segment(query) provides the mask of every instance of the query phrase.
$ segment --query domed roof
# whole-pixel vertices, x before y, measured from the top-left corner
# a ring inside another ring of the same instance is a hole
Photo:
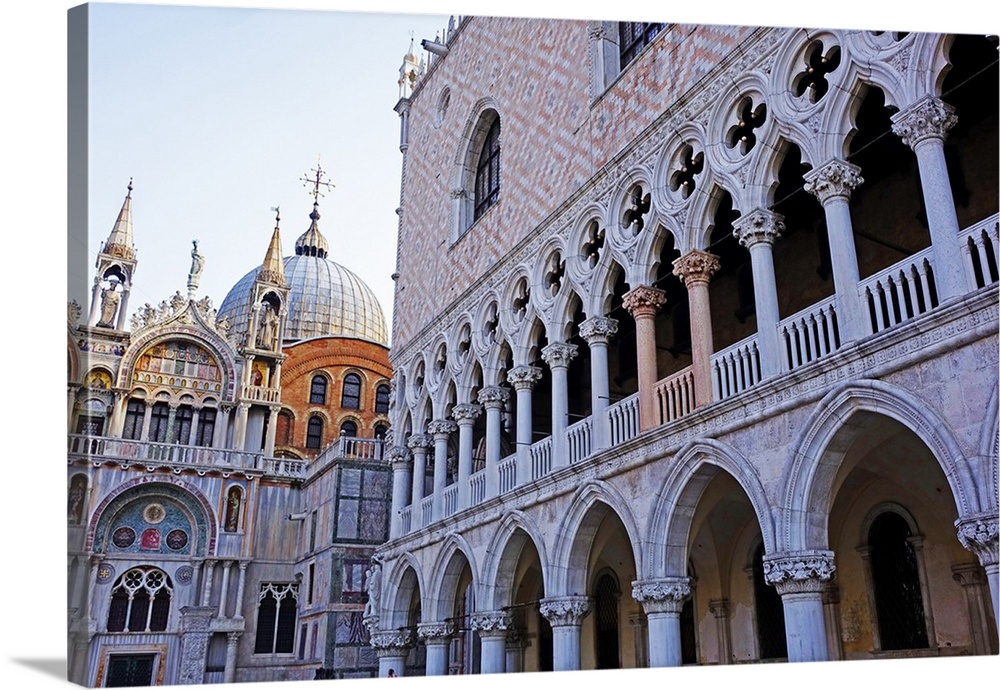
[[[284,334],[285,341],[295,341],[320,336],[336,335],[355,337],[388,345],[386,322],[382,309],[371,289],[355,274],[345,267],[327,258],[327,242],[318,229],[319,214],[314,204],[311,227],[297,240],[295,247],[296,255],[282,258],[286,282],[289,288],[288,313]],[[228,293],[218,310],[217,318],[229,317],[232,332],[245,333],[250,315],[252,286],[262,267],[257,267],[245,275]]]

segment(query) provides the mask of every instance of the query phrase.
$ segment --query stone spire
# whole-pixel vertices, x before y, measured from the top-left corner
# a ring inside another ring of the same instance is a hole
[[[414,40],[411,34],[410,45],[408,51],[404,57],[399,72],[399,78],[397,82],[399,89],[399,99],[409,98],[415,88],[420,69],[420,59],[417,54]]]
[[[108,238],[102,246],[101,253],[130,261],[135,260],[135,250],[133,242],[131,204],[132,179],[130,177],[126,195],[116,221]]]
[[[130,178],[127,194],[112,230],[97,255],[95,265],[96,270],[92,292],[88,326],[107,328],[120,331],[125,330],[125,318],[127,311],[133,276],[137,265],[136,252],[133,241],[131,206],[132,179]]]
[[[258,281],[265,282],[280,286],[286,286],[281,246],[279,225],[280,223],[280,212],[276,208],[276,224],[260,271],[257,277]]]

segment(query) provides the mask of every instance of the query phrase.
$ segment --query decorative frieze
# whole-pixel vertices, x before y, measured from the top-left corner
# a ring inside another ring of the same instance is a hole
[[[591,603],[589,598],[584,596],[569,596],[565,597],[548,598],[540,600],[539,611],[549,622],[553,627],[564,626],[579,626],[586,615],[590,610]]]
[[[542,359],[552,368],[569,367],[571,360],[577,355],[577,346],[572,344],[555,342],[557,343],[551,343],[542,349]]]
[[[650,580],[633,582],[632,598],[641,605],[646,614],[665,613],[680,613],[684,603],[691,593],[690,578],[685,576],[676,576]]]
[[[617,333],[618,325],[618,321],[612,318],[601,316],[595,316],[588,319],[581,324],[579,330],[579,334],[588,344],[592,345],[596,343],[608,343],[611,338]]]
[[[523,365],[507,371],[506,376],[509,383],[517,390],[528,389],[532,389],[542,376],[542,372],[540,368],[526,365]]]
[[[504,388],[499,386],[489,386],[480,390],[478,397],[479,402],[485,409],[493,409],[502,408],[507,402],[509,395],[508,391]]]
[[[892,130],[909,148],[914,148],[925,141],[935,139],[943,141],[947,135],[947,132],[957,124],[957,118],[954,107],[936,97],[928,95],[923,98],[905,110],[892,116]]]
[[[687,287],[700,283],[707,284],[713,275],[718,271],[721,266],[719,258],[712,254],[698,250],[693,250],[673,262],[673,274],[682,279]]]
[[[742,216],[734,222],[733,235],[743,247],[749,249],[754,246],[762,243],[773,246],[785,228],[782,216],[766,209],[758,208]]]
[[[803,187],[805,191],[816,196],[819,201],[825,204],[828,200],[836,198],[849,199],[852,191],[862,184],[864,180],[859,167],[845,161],[834,159],[805,174]]]
[[[798,593],[821,593],[836,570],[833,552],[816,550],[770,556],[764,556],[763,567],[765,581],[776,588],[779,594]]]
[[[967,518],[959,519],[956,523],[958,538],[962,546],[977,556],[981,565],[996,565],[998,561],[998,514],[984,514]]]
[[[635,318],[642,316],[653,316],[666,304],[666,296],[663,290],[649,286],[638,286],[624,295],[623,300],[623,307]]]

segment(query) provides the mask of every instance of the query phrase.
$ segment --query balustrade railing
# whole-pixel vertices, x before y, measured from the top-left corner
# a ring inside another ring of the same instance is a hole
[[[933,280],[932,247],[923,250],[860,282],[859,292],[868,314],[869,330],[873,334],[906,321],[937,306],[937,298]]]
[[[70,455],[79,455],[102,456],[121,462],[150,462],[183,465],[218,466],[246,469],[262,469],[262,454],[245,451],[138,440],[68,434],[68,451]]]
[[[607,412],[609,419],[612,446],[620,444],[638,435],[639,429],[638,406],[638,394],[634,394],[609,406]]]
[[[385,441],[379,438],[361,438],[342,436],[338,439],[339,453],[340,457],[355,459],[382,460]]]
[[[779,335],[784,351],[785,364],[788,370],[793,370],[839,349],[840,341],[835,304],[836,296],[831,296],[779,322],[778,327]]]
[[[516,470],[517,466],[516,461],[518,457],[514,454],[502,459],[498,465],[499,481],[499,492],[502,494],[513,490],[517,484]]]
[[[443,513],[445,517],[452,515],[458,510],[458,502],[457,498],[458,494],[458,484],[451,484],[444,489],[443,496]]]
[[[428,525],[432,522],[433,510],[433,495],[431,495],[423,498],[420,503],[420,513],[421,519],[419,527],[424,527]]]
[[[658,423],[663,424],[690,413],[694,406],[694,390],[693,371],[690,366],[657,382],[654,388],[654,395],[656,403]]]
[[[963,253],[969,290],[974,290],[997,282],[1000,277],[998,273],[998,245],[1000,245],[1000,223],[998,223],[998,214],[994,215],[962,231],[959,235],[961,246]]]
[[[474,473],[469,477],[470,487],[470,499],[471,505],[476,505],[483,502],[486,496],[486,474],[485,470],[481,470]]]
[[[242,398],[260,402],[268,402],[275,403],[280,402],[280,389],[271,388],[258,385],[243,385],[241,392]]]
[[[534,480],[546,475],[551,471],[552,463],[552,438],[550,436],[533,444],[530,448],[531,467],[532,473],[531,479]]]
[[[289,458],[262,458],[262,466],[265,472],[272,475],[301,478],[305,477],[308,467],[307,461]]]
[[[761,379],[760,364],[760,356],[757,345],[757,336],[755,334],[715,354],[712,359],[712,372],[715,401],[722,400],[740,393],[759,383]],[[687,414],[688,409],[681,414]]]
[[[404,507],[400,511],[400,534],[408,534],[412,529],[412,505]]]
[[[569,463],[575,463],[581,461],[590,455],[592,446],[592,417],[587,417],[568,427],[566,433],[569,456]]]

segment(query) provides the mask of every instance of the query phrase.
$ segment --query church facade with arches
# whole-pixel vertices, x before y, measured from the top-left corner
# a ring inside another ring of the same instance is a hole
[[[568,670],[997,654],[998,278],[997,37],[868,31],[465,17],[403,59],[398,104],[403,165],[391,364],[395,390],[388,457],[394,474],[389,541],[378,550],[380,575],[365,621],[382,676]]]

